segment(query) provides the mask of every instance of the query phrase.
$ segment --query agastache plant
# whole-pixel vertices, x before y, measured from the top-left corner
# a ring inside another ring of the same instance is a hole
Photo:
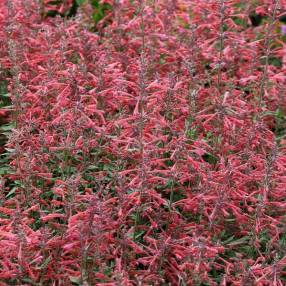
[[[0,285],[82,285],[87,286],[102,285],[234,285],[281,286],[286,284],[286,213],[285,209],[286,163],[285,33],[281,18],[286,8],[285,0],[243,1],[239,0],[115,1],[38,1],[9,0],[0,2],[0,101],[0,125],[6,139],[1,147],[0,188]],[[2,97],[11,100],[11,106],[4,106]],[[253,24],[254,12],[262,18]]]

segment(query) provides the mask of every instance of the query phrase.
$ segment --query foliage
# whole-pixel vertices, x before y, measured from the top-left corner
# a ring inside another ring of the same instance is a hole
[[[108,2],[104,1],[96,0],[68,0],[70,1],[62,0],[56,1],[50,1],[42,2],[42,16],[47,17],[54,17],[59,15],[63,17],[72,17],[77,15],[78,9],[83,7],[90,6],[92,10],[90,19],[96,24],[97,24],[106,17],[107,12],[111,10],[111,6]]]
[[[43,10],[59,4],[59,13],[64,13],[74,1],[38,1],[9,0],[0,5],[0,66],[5,75],[0,84],[1,96],[9,94],[13,109],[11,121],[6,127],[9,139],[5,147],[7,168],[1,181],[0,208],[0,285],[222,285],[286,285],[286,215],[285,211],[286,157],[285,42],[277,26],[277,18],[286,8],[285,0],[243,1],[239,0],[117,1],[77,1],[79,11],[76,17],[43,17]],[[247,16],[253,10],[264,15],[261,25],[253,26]],[[89,29],[90,14],[96,23],[96,29]]]

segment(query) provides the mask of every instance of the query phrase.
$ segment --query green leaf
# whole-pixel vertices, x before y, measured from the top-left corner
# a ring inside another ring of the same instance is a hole
[[[49,263],[52,259],[50,255],[43,263],[40,267],[40,269],[45,269]]]
[[[0,175],[4,175],[9,173],[10,169],[8,166],[4,166],[0,168]]]
[[[142,231],[138,231],[133,234],[135,235],[133,235],[135,240],[137,240],[142,237],[145,233],[145,231],[141,230]]]
[[[86,3],[86,0],[76,0],[76,2],[78,5],[82,5]]]
[[[225,245],[231,242],[232,240],[233,242],[234,236],[232,236],[230,237],[226,240],[222,242],[224,245]]]
[[[51,5],[56,5],[61,4],[62,1],[60,0],[56,0],[52,1],[49,1],[48,4]]]
[[[100,9],[98,9],[93,15],[93,17],[92,15],[94,21],[96,22],[94,23],[97,23],[102,19],[104,18],[104,14],[102,10]]]
[[[94,165],[90,165],[85,169],[90,170],[97,170],[98,168],[98,167]]]
[[[34,281],[32,279],[28,278],[22,278],[22,281],[25,282],[29,283],[31,285],[36,285]]]
[[[202,155],[203,160],[208,163],[211,164],[217,164],[218,160],[218,158],[212,154],[209,153],[205,153],[207,154]]]
[[[12,123],[6,124],[1,126],[1,130],[4,131],[11,131],[14,127],[15,129],[15,124],[13,121]]]
[[[71,276],[69,278],[71,282],[77,285],[80,285],[80,278],[79,277]]]
[[[10,148],[6,148],[4,149],[10,153],[14,152],[16,150],[11,148]]]
[[[13,187],[6,196],[6,198],[8,198],[13,195],[14,195],[17,188],[18,187]]]
[[[248,236],[244,236],[246,237],[243,237],[239,239],[229,243],[226,244],[229,246],[234,246],[238,245],[243,244],[249,240],[250,238]]]

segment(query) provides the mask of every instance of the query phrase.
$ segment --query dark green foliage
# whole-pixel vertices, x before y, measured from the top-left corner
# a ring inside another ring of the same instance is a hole
[[[99,0],[91,0],[91,3],[94,8],[94,12],[92,16],[93,19],[95,23],[97,23],[104,18],[107,11],[110,10],[111,10],[111,6],[108,4],[106,3],[102,4],[101,5]]]
[[[74,0],[71,7],[64,13],[61,13],[55,9],[56,10],[50,10],[46,12],[46,17],[56,17],[57,15],[68,18],[76,16],[79,7],[87,2],[87,0]],[[96,0],[90,0],[90,4],[93,6],[94,10],[93,15],[92,13],[92,18],[95,23],[97,23],[105,17],[106,13],[107,10],[111,10],[111,5],[107,4],[108,3],[100,4],[100,1]],[[54,6],[61,4],[62,1],[52,1],[48,3],[51,5],[56,5]]]
[[[256,27],[262,24],[262,23],[265,18],[266,17],[260,14],[258,14],[254,11],[253,11],[249,14],[249,18],[251,22],[252,26]]]
[[[279,17],[279,21],[286,24],[286,14],[283,15]]]
[[[14,126],[13,122],[8,122],[8,118],[10,117],[5,115],[3,116],[0,115],[0,175],[4,175],[8,173],[9,173],[10,170],[8,162],[9,152],[5,151],[5,145],[7,141],[7,139],[11,131]],[[8,93],[7,86],[8,82],[5,80],[1,80],[0,83],[0,109],[4,110],[8,109],[9,110],[11,104],[11,100],[9,95]]]
[[[5,80],[0,80],[0,108],[6,107],[7,106],[11,104],[11,101],[8,95],[7,85],[7,81]]]
[[[73,1],[72,5],[69,10],[64,13],[60,13],[59,11],[55,10],[50,10],[46,12],[45,16],[48,17],[56,17],[58,15],[62,17],[66,17],[68,18],[76,16],[79,5],[77,0],[75,1]],[[54,6],[61,4],[62,1],[60,0],[58,1],[50,1],[49,4],[52,5],[56,5]]]
[[[209,153],[205,153],[207,154],[202,155],[203,160],[208,163],[211,164],[217,164],[218,160],[218,158],[213,155]]]

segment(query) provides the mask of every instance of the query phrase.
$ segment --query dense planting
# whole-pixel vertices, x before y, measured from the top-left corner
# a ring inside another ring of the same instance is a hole
[[[244,0],[180,0],[40,1],[9,0],[0,2],[0,100],[0,123],[4,147],[1,151],[0,236],[0,285],[52,285],[56,286],[83,285],[176,285],[233,285],[282,286],[286,284],[286,96],[286,55],[284,25],[279,21],[286,10],[286,0]],[[253,26],[253,15],[261,15],[259,23]]]

